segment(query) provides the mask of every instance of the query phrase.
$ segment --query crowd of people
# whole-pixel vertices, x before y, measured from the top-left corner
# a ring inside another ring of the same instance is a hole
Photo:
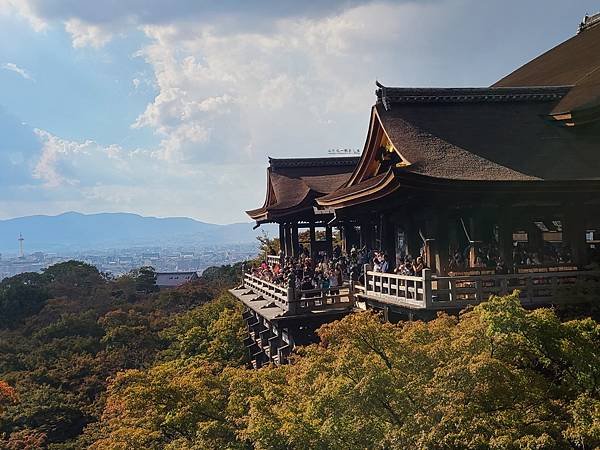
[[[314,259],[303,251],[297,258],[280,256],[280,262],[275,264],[270,265],[264,260],[259,266],[252,268],[252,274],[259,278],[281,286],[293,286],[296,291],[324,290],[334,294],[337,292],[344,282],[344,274],[345,268],[341,259],[336,260],[323,257],[319,257]]]
[[[301,246],[298,257],[286,257],[280,255],[278,264],[268,264],[266,260],[251,269],[252,274],[256,277],[280,286],[287,287],[291,285],[298,291],[304,291],[318,289],[336,293],[345,281],[352,281],[363,284],[364,269],[365,265],[372,271],[384,273],[394,273],[404,275],[420,275],[425,267],[423,255],[415,258],[408,256],[396,262],[395,267],[391,264],[389,255],[379,250],[369,250],[364,247],[359,249],[352,247],[348,254],[344,254],[339,246],[335,246],[332,253],[331,257],[321,254],[311,257],[307,249]]]
[[[512,253],[513,267],[508,267],[501,255],[497,245],[488,243],[484,243],[480,244],[475,247],[469,246],[462,252],[458,250],[451,252],[448,265],[448,272],[459,272],[471,269],[488,269],[493,270],[498,274],[503,274],[508,273],[518,266],[533,266],[571,263],[571,249],[567,246],[558,247],[546,241],[539,251],[534,251],[529,248],[527,243],[519,242],[514,244]],[[470,261],[470,252],[474,252],[474,261]]]
[[[266,260],[252,268],[252,275],[280,286],[292,286],[298,291],[323,290],[336,293],[345,281],[352,281],[364,284],[364,266],[375,272],[390,273],[407,276],[420,276],[426,267],[423,248],[415,259],[410,255],[396,258],[393,265],[388,254],[379,250],[369,250],[365,247],[358,249],[354,247],[345,255],[339,246],[335,246],[330,257],[323,253],[311,256],[307,248],[301,246],[297,257],[284,257],[281,253],[278,263],[269,265]],[[447,271],[452,273],[477,269],[487,269],[499,274],[509,273],[514,267],[507,267],[496,244],[483,243],[474,247],[470,246],[462,250],[451,251]],[[530,251],[525,243],[517,243],[513,250],[513,261],[515,266],[569,263],[571,259],[570,249],[566,247],[556,247],[547,242],[539,252]]]

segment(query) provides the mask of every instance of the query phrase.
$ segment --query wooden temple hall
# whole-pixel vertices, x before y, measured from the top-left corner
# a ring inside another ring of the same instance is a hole
[[[530,306],[575,301],[599,279],[600,245],[600,15],[586,17],[575,36],[526,64],[487,88],[403,88],[378,85],[375,104],[371,108],[365,145],[360,158],[271,159],[267,174],[267,194],[263,207],[247,212],[257,223],[278,222],[283,254],[269,257],[269,265],[284,265],[286,258],[308,248],[311,256],[332,258],[332,228],[339,230],[343,253],[357,248],[362,271],[357,281],[347,278],[340,289],[303,291],[292,283],[276,284],[246,272],[242,286],[232,291],[245,305],[249,331],[248,345],[257,363],[284,362],[293,346],[311,341],[315,327],[358,308],[380,309],[388,320],[434,317],[440,309],[453,312],[488,299],[490,295],[520,291],[522,303]],[[386,272],[374,271],[371,263],[374,249],[386,253],[390,265]],[[420,257],[425,269],[409,274],[403,268]],[[309,229],[309,238],[305,245],[300,242],[298,229]],[[315,230],[320,227],[325,230],[323,240]]]

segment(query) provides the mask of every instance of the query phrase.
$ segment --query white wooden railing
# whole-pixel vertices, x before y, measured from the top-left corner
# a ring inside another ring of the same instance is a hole
[[[291,287],[286,287],[280,286],[257,277],[249,273],[244,273],[244,287],[259,295],[263,299],[273,301],[275,305],[281,308],[291,315],[324,310],[352,308],[354,305],[353,291],[347,287],[343,287],[338,289],[326,289],[296,290]]]
[[[424,308],[431,296],[430,291],[431,286],[430,279],[430,271],[425,268],[423,276],[408,276],[369,271],[366,271],[364,290],[365,295],[369,297],[373,297],[402,304],[414,308]]]
[[[281,264],[281,260],[280,256],[276,255],[267,255],[267,264],[272,267],[276,265],[280,265]]]
[[[425,269],[422,276],[407,276],[366,271],[365,286],[360,293],[366,297],[414,309],[430,309],[435,310],[460,308],[488,300],[491,295],[505,295],[516,290],[520,290],[520,297],[523,304],[540,304],[554,302],[562,289],[572,288],[576,284],[592,280],[600,281],[600,272],[586,271],[576,271],[533,273],[451,276],[432,276],[429,270]]]
[[[249,273],[245,273],[243,283],[245,288],[249,289],[256,294],[273,301],[280,307],[287,310],[289,306],[288,290],[284,287],[275,284],[254,276]]]
[[[530,305],[554,302],[561,299],[557,294],[566,294],[568,289],[591,280],[600,281],[600,273],[593,271],[565,271],[557,272],[503,274],[464,276],[432,277],[432,300],[431,304],[434,309],[443,309],[449,307],[461,307],[470,304],[477,304],[488,299],[493,295],[505,295],[516,290],[520,292],[521,303]],[[564,300],[569,300],[568,294]]]

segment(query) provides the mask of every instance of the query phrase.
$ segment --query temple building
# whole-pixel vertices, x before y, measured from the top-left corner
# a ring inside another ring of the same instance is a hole
[[[326,211],[315,213],[315,200],[324,195],[330,194],[347,182],[359,159],[355,157],[331,157],[321,158],[268,159],[266,196],[263,207],[245,212],[259,225],[265,223],[278,223],[281,248],[286,255],[297,256],[300,250],[299,229],[309,230],[310,241],[306,243],[312,256],[322,251],[332,254],[332,228],[328,224],[333,216]],[[325,230],[325,238],[318,242],[316,230],[319,226]]]
[[[353,305],[381,310],[387,319],[416,318],[428,319],[441,310],[453,312],[488,299],[490,295],[520,291],[522,304],[534,306],[576,300],[573,288],[599,280],[600,246],[600,14],[585,18],[577,35],[528,63],[487,88],[403,88],[378,85],[375,105],[371,108],[368,135],[359,161],[345,160],[344,171],[332,172],[340,160],[319,160],[306,177],[307,162],[292,170],[290,162],[278,167],[278,160],[272,160],[268,173],[267,198],[263,207],[247,213],[258,222],[278,221],[285,255],[296,256],[299,246],[297,224],[309,224],[311,231],[311,257],[315,224],[339,228],[345,249],[381,250],[390,260],[385,274],[366,264],[359,282],[349,282],[345,312]],[[269,303],[270,287],[252,287],[259,282],[249,275],[240,289]],[[244,300],[252,321],[269,330],[269,321],[253,302]],[[322,292],[322,300],[309,307],[313,316],[328,308],[327,294]],[[404,273],[403,268],[419,259],[419,273]],[[303,300],[301,293],[289,296],[289,304]],[[330,238],[322,250],[331,255]],[[282,308],[281,317],[297,316]],[[233,293],[243,299],[239,289]]]

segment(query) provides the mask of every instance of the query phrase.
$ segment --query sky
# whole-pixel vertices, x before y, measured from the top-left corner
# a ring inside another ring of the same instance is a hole
[[[417,1],[303,0],[220,0],[0,0],[0,218],[66,212],[130,212],[161,217],[184,216],[215,223],[249,221],[243,211],[263,205],[267,157],[328,157],[330,149],[363,148],[377,79],[386,86],[488,86],[529,60],[574,35],[584,14],[600,11],[599,0],[421,0]]]

